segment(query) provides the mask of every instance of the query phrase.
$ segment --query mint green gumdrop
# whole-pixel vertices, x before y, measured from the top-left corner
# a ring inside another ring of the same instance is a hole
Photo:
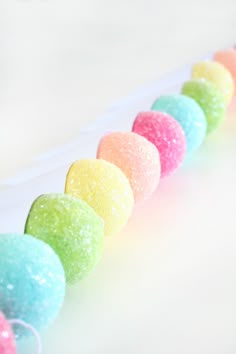
[[[37,198],[32,205],[28,215],[25,227],[25,232],[30,234],[35,237],[42,240],[50,245],[58,255],[63,265],[68,283],[74,283],[85,277],[97,264],[101,257],[103,248],[104,238],[104,225],[103,221],[87,203],[77,198],[63,194],[46,194]]]
[[[192,98],[198,103],[204,112],[207,120],[207,133],[214,131],[220,124],[224,120],[226,112],[226,106],[225,102],[224,97],[217,87],[206,79],[196,79],[185,82],[182,88],[182,92],[183,94]]]

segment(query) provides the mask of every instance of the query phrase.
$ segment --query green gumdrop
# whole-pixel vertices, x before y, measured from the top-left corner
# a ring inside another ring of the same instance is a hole
[[[183,94],[192,98],[198,103],[204,112],[206,116],[207,122],[207,133],[209,133],[216,129],[223,120],[224,120],[226,111],[226,107],[224,98],[222,94],[215,85],[205,79],[196,79],[185,82],[182,88],[182,92]]]
[[[100,259],[102,254],[104,239],[104,225],[103,221],[87,203],[77,198],[62,194],[46,194],[37,198],[32,205],[28,215],[25,227],[25,232],[49,244],[59,256],[64,267],[67,282],[74,283],[83,278],[94,268]]]

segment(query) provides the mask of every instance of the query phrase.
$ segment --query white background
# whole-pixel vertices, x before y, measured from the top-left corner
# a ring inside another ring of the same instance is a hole
[[[235,0],[126,0],[122,1],[98,0],[0,0],[0,7],[0,148],[0,178],[12,175],[18,168],[28,165],[35,156],[58,144],[66,142],[72,138],[77,137],[81,126],[99,116],[111,102],[128,94],[133,90],[196,57],[209,51],[230,45],[235,42],[236,10]]]
[[[43,337],[44,354],[223,354],[234,354],[236,350],[235,332],[236,328],[236,254],[234,202],[236,195],[235,182],[236,124],[234,120],[236,107],[234,107],[221,131],[210,137],[198,154],[174,176],[162,182],[160,188],[150,201],[136,210],[129,224],[122,233],[106,241],[105,257],[94,273],[80,284],[77,289],[68,289],[65,305],[58,320]],[[105,0],[69,1],[21,1],[1,0],[0,5],[1,54],[0,59],[0,149],[0,177],[12,176],[21,167],[28,165],[36,155],[78,136],[81,126],[94,119],[113,101],[128,94],[133,90],[196,57],[212,50],[231,45],[235,41],[236,1],[140,1],[129,0],[117,2]],[[21,352],[25,354],[34,353],[33,346]]]

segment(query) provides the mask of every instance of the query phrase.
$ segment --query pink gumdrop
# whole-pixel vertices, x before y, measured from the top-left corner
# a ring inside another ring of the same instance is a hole
[[[121,169],[129,180],[134,195],[135,203],[145,201],[156,189],[160,178],[160,161],[159,154],[155,146],[145,138],[132,132],[114,132],[103,136],[100,142],[97,153],[97,158],[106,160],[114,164]]]
[[[219,51],[214,54],[214,60],[220,63],[228,69],[228,70],[231,74],[234,80],[234,81],[236,85],[236,50],[234,49],[226,49],[228,50],[223,50]]]
[[[15,343],[14,336],[11,326],[6,319],[2,312],[0,312],[0,354],[16,354],[16,347]]]
[[[136,118],[133,125],[132,131],[141,135],[146,138],[156,146],[158,150],[160,155],[161,169],[161,178],[165,177],[171,174],[181,165],[184,160],[187,148],[186,138],[183,130],[179,123],[171,116],[165,113],[160,112],[156,111],[140,112]]]

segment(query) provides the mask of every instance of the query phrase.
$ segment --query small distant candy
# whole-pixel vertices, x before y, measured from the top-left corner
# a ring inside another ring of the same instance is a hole
[[[14,336],[11,326],[8,322],[3,313],[1,311],[0,314],[0,354],[16,354],[16,348]]]
[[[221,92],[217,89],[215,85],[205,79],[199,79],[197,80],[192,80],[185,82],[182,88],[182,92],[183,94],[192,98],[200,105],[204,112],[207,120],[207,134],[215,130],[225,118],[226,107],[224,98]]]
[[[204,61],[195,64],[192,69],[192,78],[195,79],[205,78],[205,79],[210,81],[211,82],[220,90],[223,95],[225,99],[225,103],[228,104],[231,102],[234,92],[234,81],[230,72],[223,65],[216,61]]]
[[[29,235],[9,234],[2,234],[0,237],[0,309],[8,319],[20,319],[28,323],[38,331],[47,328],[49,325],[57,316],[64,300],[65,290],[65,277],[62,265],[58,257],[52,249],[45,243]],[[29,335],[29,331],[23,327],[16,327],[15,334],[19,337]]]
[[[36,199],[32,205],[26,222],[25,231],[49,244],[59,256],[64,267],[67,282],[74,283],[86,276],[97,264],[101,257],[103,249],[104,237],[104,228],[103,221],[87,203],[77,198],[63,194],[45,194]]]
[[[132,131],[141,135],[146,138],[155,145],[158,150],[160,155],[161,169],[161,177],[167,176],[174,172],[180,166],[184,160],[187,146],[184,132],[180,124],[171,116],[165,113],[161,112],[148,111],[139,113],[136,118],[133,125]]]
[[[235,85],[236,83],[236,50],[234,49],[226,49],[228,50],[217,51],[214,55],[214,60],[215,60],[223,65],[224,65],[224,67],[228,69],[232,76],[234,80]]]
[[[65,189],[65,193],[72,195],[85,201],[89,204],[104,221],[105,225],[105,235],[111,235],[119,231],[127,223],[132,211],[134,203],[134,199],[132,190],[128,180],[124,173],[115,165],[106,161],[99,159],[83,159],[72,164],[67,175]]]
[[[100,142],[97,154],[98,158],[103,159],[112,163],[119,167],[127,177],[133,190],[134,196],[136,202],[142,201],[146,199],[156,190],[160,177],[160,159],[158,151],[154,145],[142,136],[131,132],[113,132],[103,137]]]
[[[173,94],[159,97],[154,103],[151,110],[164,112],[170,115],[178,121],[182,127],[184,131],[186,137],[187,143],[187,153],[189,154],[197,150],[200,146],[205,138],[207,125],[206,118],[204,113],[200,106],[191,98],[183,95],[177,94]]]

